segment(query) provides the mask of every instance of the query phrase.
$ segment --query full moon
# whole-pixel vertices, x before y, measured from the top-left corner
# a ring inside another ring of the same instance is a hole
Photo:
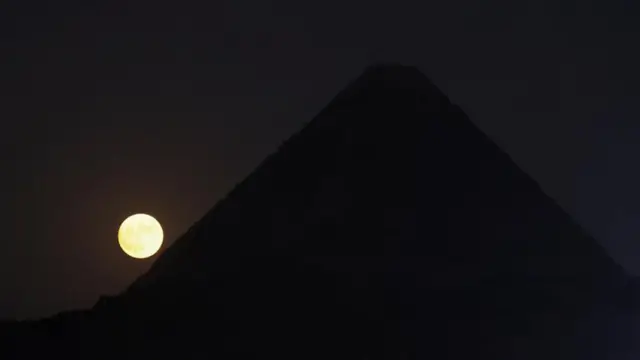
[[[163,240],[163,231],[159,222],[152,216],[145,214],[134,214],[125,219],[120,226],[118,233],[118,237],[119,245],[126,254],[137,259],[143,259],[153,256],[161,247]]]

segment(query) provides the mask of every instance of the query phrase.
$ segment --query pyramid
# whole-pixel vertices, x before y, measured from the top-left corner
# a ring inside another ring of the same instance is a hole
[[[625,359],[632,354],[638,284],[527,175],[416,68],[384,63],[368,68],[297,134],[293,135],[155,261],[150,270],[117,296],[104,297],[91,309],[60,314],[40,321],[0,324],[0,358],[31,358],[42,352],[71,358],[238,359],[274,358],[285,359]]]

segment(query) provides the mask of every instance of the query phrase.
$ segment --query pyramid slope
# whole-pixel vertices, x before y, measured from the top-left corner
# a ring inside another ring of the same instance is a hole
[[[489,139],[416,68],[393,65],[372,66],[343,91],[303,129],[287,141],[160,257],[148,272],[117,297],[103,299],[89,312],[67,314],[26,326],[23,334],[9,330],[15,341],[45,344],[70,356],[87,357],[87,348],[103,350],[91,358],[119,356],[168,358],[172,357],[350,359],[484,358],[505,359],[604,359],[629,353],[637,286],[582,229]]]

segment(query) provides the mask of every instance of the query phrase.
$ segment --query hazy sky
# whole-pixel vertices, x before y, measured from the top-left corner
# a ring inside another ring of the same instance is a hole
[[[640,53],[638,49],[640,2],[628,0],[576,1],[386,1],[245,1],[210,1],[200,7],[154,2],[102,2],[103,8],[87,2],[17,2],[0,10],[0,95],[0,159],[2,200],[0,210],[0,317],[33,317],[93,304],[100,294],[116,294],[152,263],[127,258],[117,246],[117,225],[132,212],[153,213],[164,225],[168,243],[172,242],[284,140],[317,113],[343,87],[373,61],[395,61],[418,66],[555,198],[599,239],[617,261],[636,274],[640,274],[640,171],[637,164],[640,153]]]

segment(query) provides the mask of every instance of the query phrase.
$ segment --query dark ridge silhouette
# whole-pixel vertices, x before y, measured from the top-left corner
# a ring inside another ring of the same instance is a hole
[[[639,286],[550,197],[454,105],[416,68],[386,64],[370,67],[299,132],[286,142],[157,259],[151,268],[120,295],[102,297],[92,309],[66,313],[38,321],[0,323],[0,359],[39,358],[46,356],[85,359],[508,359],[635,359],[633,340]]]

